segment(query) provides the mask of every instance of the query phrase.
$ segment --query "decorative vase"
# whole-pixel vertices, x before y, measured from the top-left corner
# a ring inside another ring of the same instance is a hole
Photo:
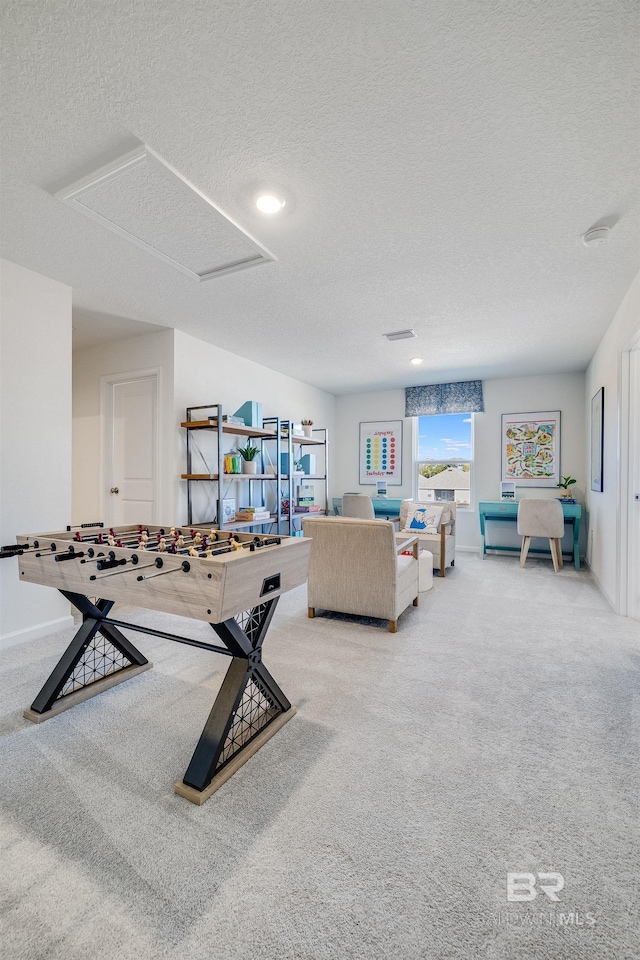
[[[242,474],[257,474],[257,462],[254,460],[248,461],[243,459],[242,468]]]
[[[307,424],[303,425],[304,436],[308,438],[312,438],[312,426],[310,425],[305,425]]]

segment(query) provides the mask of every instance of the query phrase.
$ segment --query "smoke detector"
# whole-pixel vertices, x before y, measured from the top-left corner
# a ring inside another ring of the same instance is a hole
[[[608,239],[610,232],[610,228],[606,226],[590,228],[582,237],[583,243],[587,246],[589,246],[602,243]]]

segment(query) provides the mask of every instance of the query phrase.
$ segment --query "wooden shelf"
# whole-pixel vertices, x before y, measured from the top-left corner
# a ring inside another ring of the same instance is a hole
[[[265,418],[262,427],[234,423],[224,417],[221,403],[187,407],[181,426],[186,432],[187,461],[186,472],[179,475],[186,484],[188,522],[193,526],[194,489],[190,483],[209,484],[216,501],[218,517],[224,513],[225,491],[234,503],[266,503],[272,511],[277,511],[282,498],[293,505],[297,486],[301,484],[322,483],[324,488],[321,503],[328,504],[327,454],[328,442],[326,427],[318,427],[308,436],[301,432],[294,432],[294,420],[275,417]],[[251,473],[226,473],[219,469],[224,466],[221,456],[229,446],[241,447],[240,441],[231,438],[239,438],[259,448],[261,456],[253,465],[271,472]],[[293,511],[293,514],[272,512],[268,520],[227,520],[220,529],[234,530],[253,529],[257,532],[269,527],[282,535],[289,528],[289,535],[300,532],[300,524],[295,523],[296,518],[310,515]],[[319,447],[320,459],[315,469],[324,469],[323,473],[281,472],[283,464],[290,468],[302,458],[304,451]],[[205,432],[201,438],[205,443],[205,453],[200,451],[193,431]],[[193,467],[203,469],[216,468],[214,473],[195,472]],[[324,506],[317,514],[328,514],[328,509]],[[201,460],[193,460],[196,449]],[[198,496],[195,502],[201,505],[202,497]],[[285,455],[282,459],[274,454],[281,453]]]
[[[222,479],[225,481],[229,480],[231,481],[254,480],[277,480],[276,474],[223,474]],[[220,478],[218,474],[181,474],[181,479],[192,480],[216,481]]]
[[[267,480],[276,481],[278,478],[276,474],[223,474],[223,480],[241,481],[242,480]],[[181,474],[181,479],[185,480],[204,481],[216,481],[220,478],[218,474]],[[312,476],[304,474],[294,474],[294,479],[299,480],[324,480],[325,476]],[[282,474],[279,480],[289,480],[289,475]]]
[[[272,524],[277,521],[277,517],[273,514],[269,519],[257,521],[254,520],[250,521],[228,521],[223,525],[223,529],[233,529],[242,527],[261,526]]]
[[[233,435],[266,440],[277,440],[277,433],[259,428],[233,424],[223,424],[222,433]],[[203,421],[183,421],[180,426],[189,430],[212,430],[217,431],[217,421],[201,420]],[[292,434],[292,442],[309,445],[320,445],[325,444],[323,440],[296,434]],[[280,433],[280,440],[288,441],[288,433]]]

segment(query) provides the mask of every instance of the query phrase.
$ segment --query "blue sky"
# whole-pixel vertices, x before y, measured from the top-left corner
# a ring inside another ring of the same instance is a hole
[[[471,432],[472,418],[470,414],[452,414],[446,415],[423,416],[419,418],[419,436],[418,459],[434,459],[444,461],[470,459],[472,451],[471,444]]]

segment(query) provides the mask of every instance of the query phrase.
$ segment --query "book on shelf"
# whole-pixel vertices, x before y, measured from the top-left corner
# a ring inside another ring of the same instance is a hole
[[[322,508],[318,505],[312,504],[296,504],[294,507],[294,513],[311,513],[320,512]]]
[[[235,512],[235,517],[236,521],[249,521],[253,520],[256,522],[261,522],[270,519],[270,512],[267,510],[259,510],[255,508],[241,508]]]
[[[238,425],[245,426],[245,420],[241,417],[233,415],[223,415],[222,419],[223,423],[226,423],[232,425]],[[211,416],[208,418],[210,425],[217,425],[217,417]]]
[[[236,503],[235,498],[226,498],[222,500],[222,524],[233,521],[236,513]]]
[[[296,488],[296,506],[309,506],[314,504],[315,502],[314,488],[312,484],[298,484]]]

